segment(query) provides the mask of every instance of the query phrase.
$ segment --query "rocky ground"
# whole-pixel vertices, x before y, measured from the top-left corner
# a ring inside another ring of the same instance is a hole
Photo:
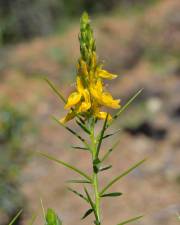
[[[140,13],[136,13],[127,16],[118,14],[97,18],[93,20],[98,51],[108,68],[113,72],[119,74],[119,79],[108,84],[115,97],[120,96],[123,105],[138,89],[143,88],[143,92],[114,125],[114,130],[122,126],[122,132],[113,139],[120,139],[119,145],[109,160],[115,167],[101,180],[102,184],[106,183],[109,179],[139,160],[148,157],[146,163],[115,185],[113,190],[122,192],[123,196],[116,200],[103,200],[103,211],[104,225],[110,225],[115,224],[128,217],[144,214],[144,218],[136,224],[143,225],[178,225],[177,214],[180,210],[180,140],[179,136],[180,130],[180,102],[179,98],[180,92],[180,19],[179,15],[180,5],[178,0],[162,0]],[[36,138],[36,145],[35,149],[50,153],[91,173],[88,153],[74,151],[70,149],[71,144],[78,141],[50,119],[51,114],[62,117],[65,113],[62,104],[45,83],[42,78],[46,76],[57,84],[66,97],[73,87],[76,59],[79,53],[77,38],[78,32],[78,25],[70,28],[63,34],[46,38],[40,38],[28,43],[20,44],[14,47],[9,47],[1,50],[0,77],[1,98],[8,98],[12,103],[27,107],[39,129],[39,133]],[[65,224],[91,224],[92,217],[85,221],[80,221],[81,216],[87,206],[77,198],[67,191],[65,182],[67,178],[77,176],[64,168],[35,155],[24,171],[22,179],[22,190],[26,197],[28,203],[26,212],[23,218],[22,225],[27,224],[27,220],[33,212],[38,212],[37,224],[42,224],[41,208],[39,199],[42,198],[45,206],[54,208],[58,211]],[[107,141],[106,146],[112,144]]]

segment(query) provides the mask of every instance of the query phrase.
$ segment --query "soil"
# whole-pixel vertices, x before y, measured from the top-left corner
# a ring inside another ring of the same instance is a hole
[[[180,40],[180,19],[179,15],[180,5],[179,0],[162,0],[151,6],[141,14],[124,17],[111,15],[97,18],[94,23],[97,47],[100,57],[107,66],[106,68],[120,75],[116,81],[108,82],[108,87],[113,93],[115,97],[120,97],[123,105],[135,93],[143,87],[141,95],[134,102],[121,116],[114,125],[113,129],[122,128],[122,132],[114,137],[114,140],[120,139],[120,143],[107,162],[114,165],[101,181],[102,186],[107,183],[110,179],[143,158],[147,158],[146,162],[128,176],[113,186],[112,191],[119,191],[124,194],[117,199],[103,199],[102,204],[104,225],[116,224],[127,218],[142,214],[145,218],[134,224],[143,225],[179,225],[177,215],[180,210],[180,141],[179,137],[180,131],[180,66],[179,62]],[[74,89],[75,69],[76,60],[79,54],[78,39],[78,24],[63,34],[44,38],[38,38],[28,43],[22,43],[15,46],[2,49],[1,53],[0,74],[0,84],[1,100],[7,98],[12,104],[27,108],[33,119],[39,131],[34,141],[36,146],[34,152],[38,151],[47,152],[86,171],[91,173],[88,153],[72,150],[70,146],[75,143],[79,144],[78,140],[57,124],[51,119],[51,115],[56,115],[59,119],[66,113],[63,108],[63,104],[55,95],[44,81],[42,77],[47,77],[54,82],[61,91],[66,96]],[[70,178],[77,178],[76,174],[35,154],[23,172],[22,181],[22,192],[26,195],[27,205],[21,224],[25,225],[34,211],[38,216],[35,224],[43,224],[40,198],[43,199],[44,206],[55,209],[66,225],[79,224],[93,224],[91,215],[87,220],[80,221],[81,216],[88,206],[66,189],[66,180]],[[108,139],[103,147],[102,152],[112,145]],[[69,125],[82,134],[81,130],[75,126],[71,121]],[[81,190],[80,185],[76,189]]]

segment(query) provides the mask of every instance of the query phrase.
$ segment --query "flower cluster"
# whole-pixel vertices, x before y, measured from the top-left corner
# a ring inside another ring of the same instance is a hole
[[[110,93],[106,91],[104,86],[103,79],[107,79],[111,80],[117,77],[117,75],[112,74],[102,68],[104,66],[98,62],[96,51],[95,40],[93,36],[93,32],[91,28],[89,18],[87,13],[84,13],[81,19],[80,34],[79,36],[81,56],[78,61],[77,66],[76,91],[70,94],[66,103],[65,108],[69,110],[68,114],[60,121],[63,123],[67,122],[73,118],[78,115],[82,116],[86,119],[93,116],[98,119],[104,119],[107,117],[108,120],[113,119],[109,113],[100,111],[102,106],[113,108],[115,109],[120,108],[120,99],[113,99]]]

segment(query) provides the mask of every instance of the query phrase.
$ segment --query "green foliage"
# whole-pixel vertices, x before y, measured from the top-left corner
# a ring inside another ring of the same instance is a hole
[[[132,171],[146,161],[144,160],[146,159],[142,160],[131,167],[127,170],[122,173],[113,179],[104,187],[100,193],[100,195],[103,195],[107,189],[108,189],[115,183],[125,176],[127,175]]]
[[[50,208],[48,209],[47,210],[45,217],[46,221],[45,225],[62,225],[62,223],[58,216],[57,215],[54,211],[54,210]]]
[[[117,225],[123,225],[128,224],[132,222],[136,221],[142,218],[144,216],[139,216],[132,218],[122,222]]]
[[[77,132],[63,123],[59,119],[54,118],[57,123],[64,128],[81,141],[83,145],[82,147],[74,147],[75,149],[84,150],[88,150],[88,152],[91,156],[92,170],[92,174],[88,175],[80,169],[75,167],[72,165],[56,158],[50,155],[40,152],[40,156],[41,155],[46,158],[59,164],[64,166],[69,169],[72,170],[85,179],[71,180],[70,179],[69,183],[78,184],[83,184],[85,195],[77,191],[70,187],[67,189],[90,205],[89,207],[82,217],[84,219],[93,213],[94,215],[94,224],[98,225],[102,224],[100,209],[101,198],[108,197],[113,197],[113,198],[121,196],[123,194],[120,192],[105,192],[110,188],[117,182],[122,178],[126,176],[135,169],[143,163],[144,163],[145,159],[142,160],[132,166],[119,174],[109,181],[105,187],[100,190],[99,179],[99,174],[101,171],[101,174],[112,167],[112,165],[104,165],[104,161],[108,158],[110,154],[116,147],[118,142],[117,142],[101,156],[101,147],[104,140],[111,137],[116,134],[119,130],[106,135],[106,132],[108,129],[119,117],[129,106],[136,98],[140,94],[142,90],[139,90],[135,95],[130,98],[128,102],[124,105],[116,112],[112,118],[112,120],[108,121],[109,114],[107,113],[101,129],[98,133],[95,128],[95,127],[98,122],[98,120],[90,109],[88,117],[83,117],[83,115],[76,113],[75,107],[71,107],[71,111],[75,112],[76,122],[86,136],[85,138],[77,133]],[[93,36],[93,31],[91,27],[90,28],[89,18],[87,13],[83,13],[80,21],[80,27],[81,35],[79,35],[80,49],[81,54],[84,60],[89,61],[91,60],[91,51],[95,51],[96,48]],[[52,83],[48,80],[46,80],[51,88],[62,101],[66,104],[66,100],[63,96]],[[132,222],[141,218],[141,216],[124,221],[119,224],[120,225],[126,224]],[[93,194],[87,189],[86,185],[90,186]],[[85,75],[81,73],[81,76],[89,76],[88,71]],[[54,224],[47,224],[52,225],[56,224],[53,218]]]
[[[13,225],[17,220],[18,219],[22,212],[22,210],[20,210],[11,221],[8,225]]]
[[[108,137],[110,137],[116,133],[115,131],[111,134],[105,134],[106,131],[120,115],[136,98],[140,94],[142,90],[140,90],[114,115],[113,119],[114,119],[111,123],[107,123],[107,116],[104,122],[101,130],[97,136],[95,136],[94,131],[94,127],[97,121],[92,120],[84,121],[80,122],[79,119],[77,124],[81,127],[84,132],[89,135],[91,142],[90,144],[76,132],[70,128],[65,125],[60,123],[59,120],[55,119],[58,123],[58,124],[62,126],[79,139],[84,145],[83,147],[73,147],[81,150],[88,150],[92,154],[93,164],[93,173],[92,177],[81,171],[81,169],[78,169],[71,165],[44,153],[40,153],[41,155],[66,167],[74,171],[86,179],[84,180],[69,180],[68,183],[81,184],[85,185],[87,184],[92,185],[93,189],[94,189],[95,195],[94,199],[88,191],[86,187],[84,186],[85,195],[77,191],[70,187],[67,189],[77,196],[86,201],[91,207],[86,211],[82,217],[84,219],[94,212],[95,219],[94,223],[100,225],[100,217],[98,209],[99,209],[100,199],[106,197],[118,197],[123,194],[120,192],[115,192],[105,193],[111,186],[122,178],[126,176],[135,169],[143,163],[144,163],[145,159],[140,161],[132,166],[128,169],[121,173],[110,181],[100,192],[98,188],[98,183],[97,174],[111,168],[111,165],[107,166],[103,165],[104,161],[108,158],[110,154],[115,148],[119,142],[119,141],[114,144],[104,155],[105,156],[100,157],[100,150],[102,142]],[[132,222],[141,218],[143,216],[138,216],[127,220],[119,224],[120,225],[126,224]],[[63,99],[60,93],[60,99],[64,102],[64,97]],[[55,88],[52,89],[59,95]]]
[[[102,144],[107,138],[111,138],[120,131],[120,129],[111,133],[106,133],[111,126],[129,106],[136,98],[140,94],[142,90],[140,90],[112,116],[112,120],[108,120],[108,113],[101,127],[100,131],[96,130],[96,126],[99,121],[91,109],[87,118],[82,115],[77,113],[73,105],[70,110],[75,113],[73,118],[76,117],[76,123],[82,130],[85,135],[86,136],[78,134],[75,130],[61,122],[59,119],[54,118],[57,123],[68,131],[73,135],[81,142],[82,146],[73,146],[74,149],[85,150],[91,156],[92,174],[90,175],[78,168],[72,165],[45,153],[39,152],[40,155],[65,167],[73,171],[81,177],[80,179],[74,179],[68,180],[68,184],[82,184],[84,192],[75,190],[74,188],[68,187],[68,190],[80,198],[88,204],[88,207],[82,217],[84,219],[93,213],[94,217],[94,225],[102,225],[101,210],[101,202],[102,198],[112,197],[115,198],[121,196],[122,192],[109,192],[109,189],[122,178],[126,176],[135,169],[142,164],[146,160],[142,160],[117,175],[113,178],[101,189],[99,182],[99,176],[104,174],[113,165],[104,165],[104,162],[114,150],[118,143],[113,144],[111,148],[107,149],[103,155],[101,150]],[[27,130],[27,116],[13,107],[8,105],[2,105],[0,112],[0,117],[1,121],[0,126],[0,149],[1,153],[0,164],[0,209],[5,211],[9,210],[8,213],[11,214],[15,212],[17,208],[21,208],[23,205],[23,198],[20,194],[19,187],[20,182],[19,177],[22,168],[27,160],[27,151],[24,151],[26,147],[24,144],[25,140],[24,136]],[[90,26],[88,14],[84,13],[81,19],[80,30],[81,28],[81,35],[79,36],[80,46],[80,50],[84,60],[91,60],[90,53],[96,50],[95,43],[93,36],[93,31]],[[44,217],[44,221],[45,225],[62,225],[61,221],[53,209],[49,209],[45,212],[41,199],[41,201]],[[59,91],[53,83],[46,79],[47,83],[59,98],[64,103],[68,102]],[[117,225],[122,225],[130,223],[140,219],[143,216],[139,216],[123,221]],[[20,210],[8,225],[12,225],[16,222],[22,212]],[[29,225],[33,225],[36,217],[33,216],[29,224]],[[95,73],[95,70],[89,72]],[[80,74],[82,76],[88,74]]]
[[[71,170],[72,170],[77,173],[83,177],[87,179],[87,181],[91,182],[92,181],[91,177],[90,177],[79,169],[61,160],[55,159],[57,158],[50,156],[52,155],[45,154],[41,152],[38,154],[40,154],[48,159],[53,161],[66,167],[70,169]]]

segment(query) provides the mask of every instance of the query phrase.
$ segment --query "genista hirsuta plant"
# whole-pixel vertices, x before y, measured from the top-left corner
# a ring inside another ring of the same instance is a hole
[[[89,18],[87,13],[83,13],[80,22],[80,32],[79,36],[80,48],[80,56],[77,63],[76,85],[75,89],[66,100],[53,83],[46,79],[46,80],[50,86],[58,96],[65,104],[64,108],[68,111],[66,116],[60,119],[54,118],[58,123],[66,129],[73,135],[79,139],[82,145],[78,146],[73,146],[73,148],[86,151],[90,154],[90,158],[92,165],[92,174],[88,174],[68,163],[58,159],[50,155],[40,152],[41,155],[62,165],[76,172],[81,178],[77,180],[73,179],[68,181],[70,183],[82,184],[82,192],[79,192],[71,187],[67,189],[79,197],[89,205],[88,209],[81,218],[84,219],[91,214],[95,215],[93,221],[95,225],[100,225],[104,224],[101,214],[101,199],[107,197],[118,197],[123,194],[120,192],[113,192],[109,189],[122,178],[129,174],[133,170],[142,164],[146,160],[144,159],[107,181],[106,185],[102,187],[99,183],[99,176],[103,176],[106,171],[112,167],[111,165],[105,166],[104,163],[113,151],[117,145],[117,143],[113,144],[110,148],[105,151],[101,149],[102,144],[107,138],[111,138],[117,131],[113,133],[108,133],[108,128],[117,120],[120,115],[140,93],[141,90],[136,93],[125,105],[121,106],[119,99],[114,99],[110,93],[106,89],[104,83],[104,79],[109,80],[115,79],[118,76],[103,69],[103,65],[97,56],[96,51],[96,45]],[[46,225],[60,225],[63,224],[52,209],[48,209],[44,216]],[[73,119],[86,135],[85,137],[80,135],[70,127],[68,125],[68,121],[73,120]],[[141,218],[143,216],[136,216],[116,224],[119,225],[128,224]],[[95,132],[95,128],[100,119],[102,122],[102,127],[99,132]],[[102,112],[102,109],[111,108],[117,111],[112,115],[104,110]]]
[[[117,145],[117,142],[105,151],[102,152],[101,147],[103,141],[108,138],[112,138],[113,133],[109,134],[107,133],[108,129],[128,106],[139,94],[141,90],[137,93],[123,106],[120,105],[120,99],[114,99],[110,93],[105,89],[104,80],[110,80],[114,79],[118,76],[105,70],[96,53],[96,45],[89,18],[87,13],[83,13],[80,22],[80,32],[79,36],[80,48],[80,56],[77,63],[76,76],[76,89],[69,96],[66,100],[54,85],[47,79],[48,83],[65,104],[64,108],[69,111],[65,117],[60,119],[54,118],[57,122],[78,138],[82,142],[82,146],[73,146],[73,148],[87,151],[91,155],[92,169],[92,174],[90,175],[75,167],[67,163],[49,155],[41,153],[44,156],[74,171],[80,175],[82,179],[76,180],[71,180],[68,182],[77,183],[82,183],[83,189],[82,193],[79,192],[70,187],[68,189],[83,200],[89,204],[89,208],[81,218],[84,219],[91,214],[94,214],[94,224],[98,225],[102,225],[103,221],[101,215],[101,199],[105,197],[118,197],[123,194],[120,192],[111,192],[110,188],[123,177],[128,174],[145,161],[143,159],[122,173],[107,181],[107,184],[103,187],[100,186],[99,181],[99,175],[103,176],[103,172],[111,168],[113,166],[104,166],[104,162],[109,156]],[[70,120],[74,119],[77,125],[81,128],[88,138],[84,138],[67,125]],[[103,120],[102,128],[99,133],[96,134],[95,127],[99,120]],[[130,223],[141,218],[141,216],[138,216],[119,223],[119,225]],[[116,109],[116,113],[112,115],[106,111],[102,111],[102,107]],[[92,187],[90,193],[89,186]]]

